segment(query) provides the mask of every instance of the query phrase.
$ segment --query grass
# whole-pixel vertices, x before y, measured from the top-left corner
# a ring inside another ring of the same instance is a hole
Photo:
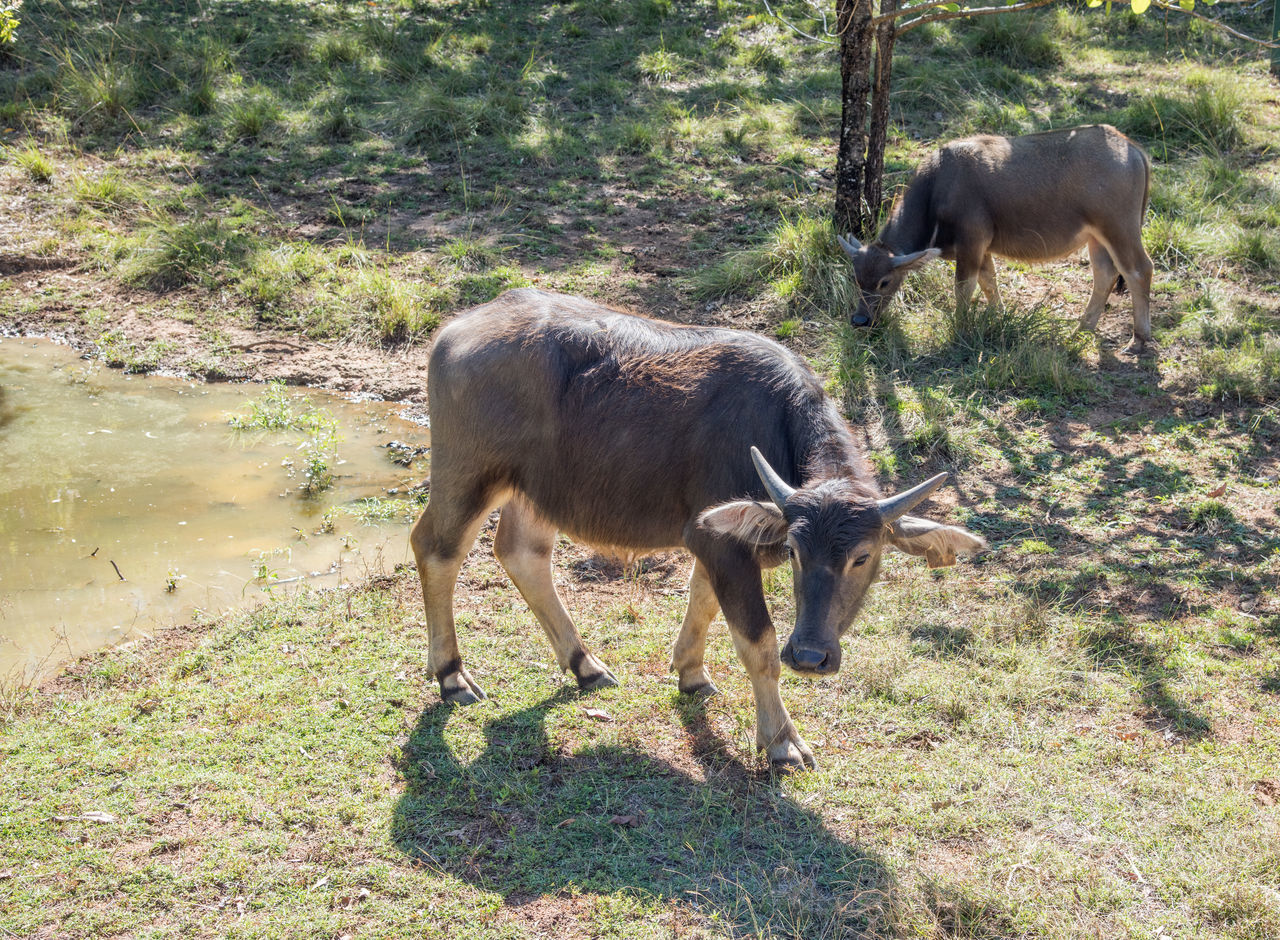
[[[403,375],[440,322],[515,285],[534,284],[686,322],[736,325],[774,336],[811,361],[856,428],[886,493],[947,469],[954,479],[922,513],[980,531],[994,546],[979,562],[936,573],[894,554],[845,644],[845,667],[822,683],[785,675],[782,694],[821,762],[815,775],[772,779],[754,753],[750,690],[720,624],[708,656],[721,696],[703,705],[680,698],[665,667],[682,612],[687,559],[667,555],[627,569],[562,542],[555,576],[587,640],[623,679],[622,687],[581,698],[560,679],[537,624],[481,539],[457,594],[463,655],[493,698],[474,709],[442,709],[425,665],[421,602],[413,571],[332,591],[274,591],[267,603],[81,661],[40,691],[17,684],[0,690],[0,931],[23,936],[311,935],[537,937],[1270,937],[1280,933],[1275,793],[1280,646],[1274,500],[1280,378],[1276,283],[1280,138],[1264,63],[1194,23],[1067,8],[923,28],[899,39],[886,190],[900,188],[925,150],[967,132],[1033,130],[1106,119],[1136,137],[1155,159],[1146,242],[1156,263],[1153,356],[1126,357],[1130,298],[1113,296],[1098,338],[1072,331],[1090,288],[1080,259],[1039,267],[997,262],[1004,305],[954,312],[949,264],[914,274],[874,331],[847,327],[852,292],[829,219],[839,101],[836,59],[742,2],[417,5],[204,3],[197,16],[147,0],[135,11],[28,4],[0,77],[6,245],[0,261],[0,326],[78,331],[111,363],[135,371],[207,361],[218,375],[290,366],[286,354],[239,358],[256,336],[301,347],[326,364],[289,373],[296,382],[358,372],[372,388],[421,398]],[[235,421],[249,432],[301,434],[293,472],[303,490],[340,471],[319,419],[278,385]],[[413,518],[416,501],[378,497],[323,513],[366,522]],[[786,570],[765,576],[776,622],[794,617]],[[804,32],[823,29],[813,6],[784,3],[780,10]],[[1262,34],[1266,10],[1231,9],[1230,23]],[[280,563],[265,555],[257,573],[270,584]],[[68,819],[99,809],[116,823]]]

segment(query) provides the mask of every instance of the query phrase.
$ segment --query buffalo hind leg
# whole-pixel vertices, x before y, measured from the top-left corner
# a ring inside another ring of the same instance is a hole
[[[1142,353],[1152,338],[1149,306],[1154,267],[1141,242],[1141,219],[1112,230],[1099,232],[1099,240],[1113,259],[1115,268],[1123,275],[1131,295],[1133,306],[1133,336],[1124,351],[1136,354]]]
[[[503,506],[494,545],[495,554],[548,636],[561,669],[572,672],[581,688],[587,690],[618,685],[616,678],[599,660],[586,649],[577,630],[557,593],[552,576],[552,552],[558,530],[539,516],[524,497],[515,496]]]
[[[428,665],[440,685],[442,699],[455,704],[471,704],[487,697],[463,665],[457,642],[453,612],[453,596],[459,571],[492,504],[479,490],[463,500],[445,498],[441,488],[436,489],[411,533],[410,538],[422,587],[429,638]]]
[[[1133,336],[1125,351],[1137,354],[1142,353],[1152,338],[1150,315],[1150,294],[1154,269],[1153,263],[1138,240],[1132,259],[1121,259],[1124,264],[1122,270],[1128,283],[1133,305]]]
[[[1107,248],[1096,238],[1089,236],[1087,243],[1093,276],[1093,287],[1091,296],[1079,321],[1079,328],[1088,331],[1094,331],[1116,282],[1119,272]]]
[[[756,746],[766,753],[771,765],[781,770],[801,770],[815,767],[814,754],[797,731],[781,699],[779,688],[781,669],[778,640],[765,603],[759,565],[747,554],[732,553],[721,547],[720,557],[707,566],[716,597],[724,613],[734,645],[751,681],[757,712]]]
[[[679,675],[679,690],[686,694],[714,695],[718,691],[705,669],[704,659],[707,630],[720,609],[706,567],[696,559],[690,578],[688,606],[680,632],[673,649],[671,667]]]

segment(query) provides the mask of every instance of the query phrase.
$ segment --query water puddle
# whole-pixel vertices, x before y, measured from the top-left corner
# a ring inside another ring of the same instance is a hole
[[[408,467],[392,462],[387,444],[394,439],[422,449],[430,439],[426,428],[397,416],[398,405],[379,402],[354,403],[318,390],[278,390],[277,405],[316,418],[323,432],[231,428],[228,414],[256,415],[252,403],[264,401],[263,386],[213,384],[124,374],[81,359],[72,351],[48,341],[0,339],[0,682],[47,673],[60,661],[106,644],[117,644],[191,617],[196,610],[215,612],[248,605],[299,583],[333,585],[387,571],[409,558],[406,518],[416,511],[411,500],[386,495],[404,491],[427,476],[425,457]],[[336,430],[336,456],[323,441]],[[309,478],[318,485],[314,495],[304,493]]]

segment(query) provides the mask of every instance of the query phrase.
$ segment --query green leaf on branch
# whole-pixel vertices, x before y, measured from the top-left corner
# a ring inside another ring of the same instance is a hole
[[[1134,14],[1143,14],[1149,7],[1152,0],[1131,0],[1131,9]]]
[[[1179,0],[1179,6],[1184,10],[1189,11],[1193,10],[1195,4],[1195,0]]]

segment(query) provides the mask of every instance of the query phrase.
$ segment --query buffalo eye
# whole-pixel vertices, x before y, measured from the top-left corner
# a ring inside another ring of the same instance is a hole
[[[869,559],[869,554],[864,553],[856,558],[852,563],[852,567],[858,567],[864,565]]]
[[[876,289],[879,291],[884,291],[889,287],[891,282],[891,278],[885,276],[878,284]]]

